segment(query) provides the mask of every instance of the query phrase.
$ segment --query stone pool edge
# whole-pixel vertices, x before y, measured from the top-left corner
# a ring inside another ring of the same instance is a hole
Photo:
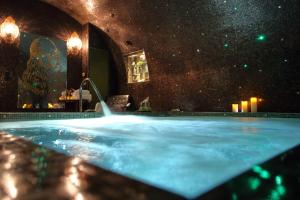
[[[269,112],[247,113],[243,113],[221,112],[118,112],[112,114],[123,115],[134,115],[138,116],[161,117],[199,117],[203,116],[214,117],[246,117],[267,118],[300,118],[300,113],[277,113]],[[70,119],[92,118],[96,118],[103,117],[103,113],[93,112],[86,112],[82,113],[78,112],[31,112],[33,113],[25,112],[0,112],[0,122],[13,121],[21,121],[44,120]]]
[[[15,136],[7,132],[0,131],[0,177],[6,177],[5,180],[0,180],[0,186],[1,196],[6,197],[14,197],[14,199],[55,199],[59,200],[74,199],[79,195],[88,199],[103,199],[112,200],[121,199],[174,200],[182,200],[186,198],[159,188],[115,173],[88,163],[81,159],[63,154],[42,146],[35,144],[20,137]],[[7,190],[7,181],[11,181],[10,188],[14,188],[15,194]]]

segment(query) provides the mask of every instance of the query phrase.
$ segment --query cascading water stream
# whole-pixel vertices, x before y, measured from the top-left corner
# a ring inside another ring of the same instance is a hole
[[[79,92],[80,94],[79,111],[82,112],[82,89],[83,85],[85,82],[89,82],[93,88],[98,98],[98,99],[100,102],[104,116],[108,116],[112,115],[110,110],[106,103],[104,101],[99,91],[93,81],[89,78],[86,78],[81,82]]]
[[[101,104],[104,115],[104,116],[108,116],[112,115],[112,114],[109,108],[106,103],[102,100],[101,99],[100,104]]]

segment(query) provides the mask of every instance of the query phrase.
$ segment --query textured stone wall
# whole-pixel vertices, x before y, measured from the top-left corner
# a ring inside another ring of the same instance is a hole
[[[260,1],[254,0],[242,1],[180,0],[153,0],[149,1],[135,0],[93,0],[85,1],[63,0],[42,0],[57,7],[72,16],[83,24],[89,22],[101,29],[107,36],[107,42],[112,53],[116,67],[113,83],[117,85],[111,94],[130,94],[136,103],[149,96],[153,109],[158,111],[179,108],[186,111],[229,111],[232,103],[254,96],[264,98],[260,111],[300,112],[300,72],[298,55],[299,49],[299,5],[296,0],[286,1],[281,0],[269,1]],[[5,14],[8,10],[4,3],[9,3],[15,12],[17,20],[22,21],[25,17],[23,29],[38,33],[56,35],[60,38],[65,38],[66,30],[80,28],[77,23],[51,7],[47,8],[34,1],[16,1],[1,0],[0,12]],[[123,61],[123,54],[144,48],[149,63],[150,79],[149,83],[127,84],[126,73]],[[72,77],[80,76],[79,71],[72,73]]]
[[[245,1],[229,0],[225,1],[197,0],[184,1],[180,0],[126,0],[96,0],[84,1],[62,0],[43,0],[62,9],[83,23],[89,21],[105,32],[111,39],[111,45],[118,68],[115,77],[118,81],[118,93],[132,95],[136,103],[149,96],[154,110],[168,110],[172,108],[178,108],[188,111],[230,111],[231,103],[238,102],[251,96],[258,96],[264,99],[263,104],[261,108],[265,111],[300,112],[300,70],[297,55],[299,51],[299,5],[296,0],[286,1],[281,0],[269,1],[261,1],[253,0]],[[150,73],[150,83],[127,84],[122,55],[140,49],[144,49],[148,60]]]

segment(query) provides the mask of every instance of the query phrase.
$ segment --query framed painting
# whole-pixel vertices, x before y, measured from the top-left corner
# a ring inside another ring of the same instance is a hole
[[[66,88],[67,74],[67,51],[66,42],[58,39],[46,37],[34,34],[22,32],[20,36],[20,48],[22,56],[25,61],[24,69],[18,80],[18,107],[25,109],[47,109],[51,108],[60,109],[64,108],[64,104],[59,102],[59,97]]]
[[[138,50],[140,51],[133,52],[128,54],[124,56],[127,74],[127,77],[128,83],[133,83],[146,82],[150,80],[149,77],[149,73],[147,61],[146,56],[144,50]]]

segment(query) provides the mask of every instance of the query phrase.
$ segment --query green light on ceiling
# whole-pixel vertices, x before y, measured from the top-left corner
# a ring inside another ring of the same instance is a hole
[[[36,88],[38,85],[38,83],[34,82],[32,83],[32,87]]]
[[[282,196],[286,194],[286,188],[284,186],[280,185],[279,184],[276,188],[276,190],[280,196],[281,194]]]
[[[261,184],[261,182],[259,178],[257,178],[251,177],[250,179],[249,177],[248,183],[251,190],[256,190]]]
[[[243,65],[244,68],[248,68],[248,65],[246,64]]]
[[[255,173],[259,174],[260,177],[264,179],[269,179],[271,177],[270,173],[266,170],[265,171],[262,167],[258,166],[254,166],[252,169]]]
[[[275,181],[277,185],[281,185],[282,183],[282,177],[278,175],[275,177]]]
[[[280,195],[276,190],[273,190],[271,191],[270,200],[280,200]]]
[[[262,172],[262,168],[261,167],[256,165],[256,166],[253,167],[253,171],[257,173],[258,173]]]
[[[232,195],[231,200],[238,200],[238,197],[236,193],[232,193]]]
[[[277,187],[275,189],[271,190],[270,198],[268,199],[273,200],[280,200],[282,195],[283,197],[286,193],[286,189],[285,187],[281,185],[277,185]]]
[[[227,44],[226,42],[224,45],[224,48],[228,48],[229,46],[228,42]]]
[[[265,34],[259,34],[256,38],[256,40],[261,42],[265,41],[267,37],[266,36]]]

